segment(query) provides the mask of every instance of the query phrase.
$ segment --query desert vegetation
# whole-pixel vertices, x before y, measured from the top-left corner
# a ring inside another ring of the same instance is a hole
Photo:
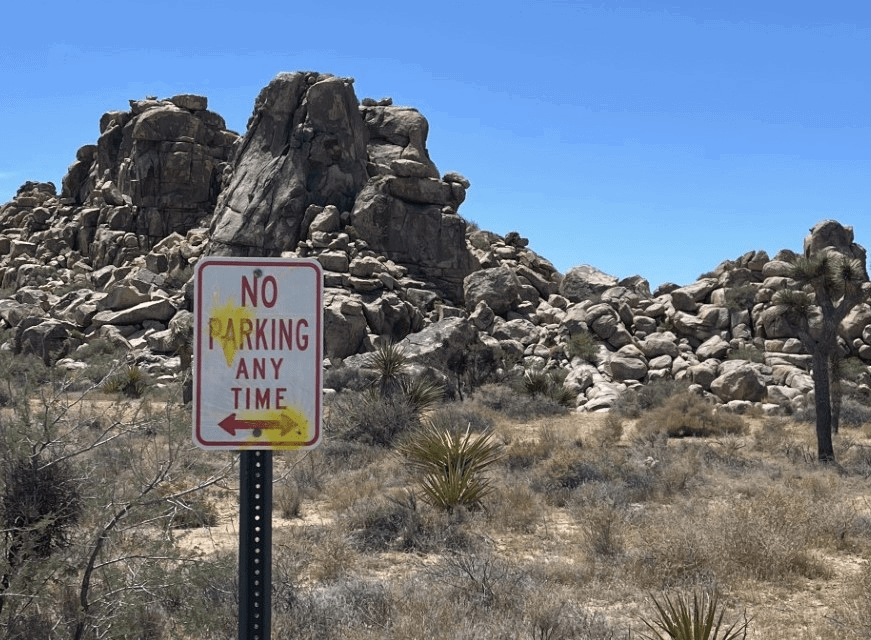
[[[690,392],[686,385],[666,381],[627,391],[608,415],[569,412],[547,392],[555,380],[532,384],[528,373],[484,383],[462,400],[438,401],[431,390],[421,402],[401,353],[390,347],[373,356],[374,373],[333,372],[345,389],[329,396],[324,443],[317,450],[276,454],[273,548],[273,636],[304,638],[504,638],[613,640],[627,638],[867,638],[871,630],[871,579],[865,559],[871,549],[871,508],[866,497],[871,472],[871,408],[859,398],[847,398],[841,432],[833,438],[839,464],[819,464],[808,416],[733,415]],[[95,349],[102,379],[48,369],[41,361],[0,354],[4,375],[0,509],[4,529],[0,602],[0,632],[4,638],[226,638],[235,635],[238,594],[236,579],[238,481],[234,454],[200,451],[191,445],[189,409],[180,402],[182,385],[150,382],[134,392],[106,381],[130,381],[130,370],[108,350]]]

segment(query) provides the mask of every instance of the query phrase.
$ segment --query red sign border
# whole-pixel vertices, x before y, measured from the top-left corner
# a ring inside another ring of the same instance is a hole
[[[323,329],[323,270],[319,262],[313,259],[297,258],[249,258],[211,256],[200,259],[195,268],[194,315],[194,343],[193,438],[196,445],[207,450],[288,450],[313,448],[319,444],[321,435],[322,411]],[[315,435],[310,441],[303,443],[274,442],[269,441],[253,444],[241,443],[237,440],[221,441],[204,440],[202,432],[201,413],[201,387],[203,380],[201,350],[201,325],[199,321],[203,312],[203,288],[202,284],[203,272],[209,266],[256,267],[272,268],[284,266],[294,268],[313,268],[316,275],[316,308],[320,310],[316,315],[315,345],[316,371],[315,387],[316,391],[315,408]]]

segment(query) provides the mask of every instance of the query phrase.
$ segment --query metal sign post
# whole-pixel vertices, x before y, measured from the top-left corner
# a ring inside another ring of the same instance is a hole
[[[242,258],[209,256],[200,260],[195,271],[193,440],[198,446],[210,450],[240,450],[239,617],[239,640],[271,640],[272,450],[311,449],[319,444],[321,435],[323,319],[323,272],[316,260],[281,258]]]
[[[240,466],[240,515],[239,550],[239,640],[270,640],[271,626],[271,584],[272,512],[272,452],[268,450],[241,451]]]

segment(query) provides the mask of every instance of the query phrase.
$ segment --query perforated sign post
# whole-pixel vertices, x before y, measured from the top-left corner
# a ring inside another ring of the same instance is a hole
[[[239,640],[269,640],[271,629],[272,450],[308,449],[318,445],[321,436],[323,275],[318,261],[300,259],[207,257],[198,262],[195,275],[194,376],[193,438],[197,445],[208,450],[240,450]]]

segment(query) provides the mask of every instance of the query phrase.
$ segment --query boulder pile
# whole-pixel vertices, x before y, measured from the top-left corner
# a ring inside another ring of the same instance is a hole
[[[470,227],[458,213],[471,182],[456,172],[440,174],[427,151],[428,122],[417,110],[393,105],[391,99],[357,101],[352,79],[310,72],[280,74],[261,91],[243,137],[227,130],[222,117],[208,110],[206,97],[188,95],[132,101],[130,111],[103,114],[98,143],[80,148],[58,194],[52,183],[27,182],[0,211],[0,326],[11,337],[4,347],[73,369],[81,366],[76,357],[88,342],[100,337],[127,348],[130,361],[157,375],[175,376],[184,368],[179,354],[192,324],[192,269],[202,255],[311,257],[319,261],[325,272],[324,318],[326,367],[359,363],[360,355],[386,340],[402,343],[411,359],[446,372],[470,352],[481,354],[500,367],[563,369],[580,411],[607,410],[625,389],[663,379],[686,380],[697,391],[739,412],[754,404],[772,412],[804,404],[813,388],[808,355],[783,309],[772,302],[777,290],[790,286],[789,263],[796,253],[751,251],[684,286],[667,283],[654,291],[640,275],[620,280],[584,264],[562,275],[515,231],[504,236]],[[871,362],[871,306],[861,303],[840,326],[840,351],[867,365]],[[804,251],[833,250],[866,263],[865,250],[854,242],[852,228],[824,220],[806,237]],[[867,369],[857,382],[871,395]]]

